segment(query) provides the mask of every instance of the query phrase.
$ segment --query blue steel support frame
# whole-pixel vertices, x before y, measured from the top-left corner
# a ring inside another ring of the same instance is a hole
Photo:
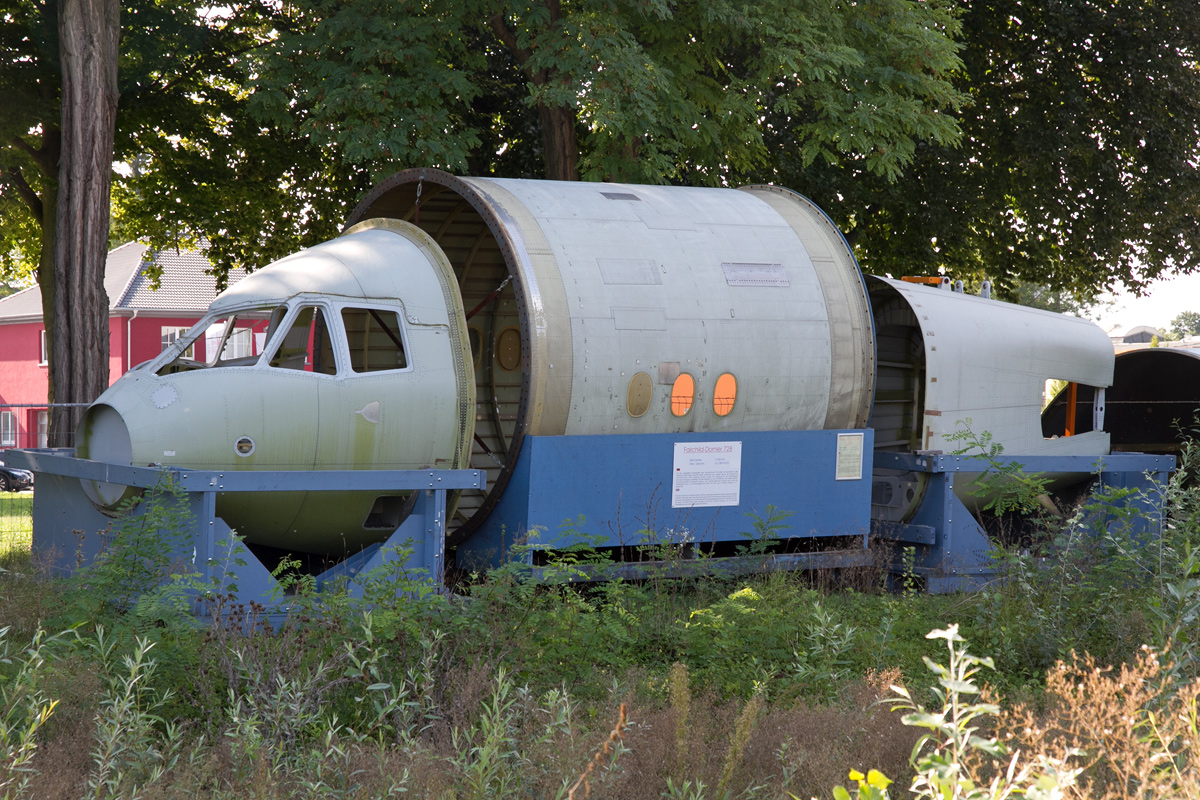
[[[567,436],[527,436],[503,497],[474,535],[457,546],[456,561],[461,568],[486,568],[508,560],[514,543],[526,543],[533,549],[560,549],[584,541],[598,548],[651,546],[662,543],[680,544],[684,533],[696,547],[720,542],[749,543],[746,533],[752,530],[751,514],[765,516],[768,504],[792,513],[780,534],[786,540],[853,537],[860,555],[858,566],[869,561],[868,545],[873,430],[778,431]],[[741,444],[740,503],[735,506],[672,508],[673,461],[675,444],[737,442]],[[862,436],[861,473],[857,479],[837,479],[839,435]],[[818,558],[796,560],[799,568],[818,566]],[[850,565],[845,558],[829,566]]]
[[[917,568],[931,592],[975,589],[995,576],[990,540],[955,492],[956,482],[971,479],[989,466],[977,457],[929,453],[872,453],[872,430],[853,431],[744,432],[547,437],[527,437],[504,497],[477,533],[459,545],[459,566],[485,566],[503,561],[515,540],[537,529],[555,530],[565,521],[585,516],[584,524],[564,537],[540,535],[540,547],[560,548],[587,538],[598,547],[619,547],[648,543],[621,530],[622,509],[635,528],[653,527],[657,508],[673,527],[689,527],[698,543],[745,541],[748,511],[764,515],[767,503],[792,512],[785,538],[859,537],[864,555],[870,536],[917,546]],[[34,548],[44,563],[62,574],[95,558],[112,523],[84,495],[79,478],[154,490],[167,475],[183,493],[196,526],[174,549],[183,570],[192,569],[206,586],[236,585],[239,602],[269,605],[280,596],[273,578],[216,514],[217,493],[247,491],[416,491],[415,510],[385,542],[368,547],[316,578],[320,587],[343,583],[351,594],[362,594],[360,576],[411,551],[402,569],[440,585],[444,563],[446,490],[485,487],[485,472],[478,470],[226,472],[126,467],[70,458],[60,452],[12,450],[5,454],[8,464],[38,472],[34,502]],[[672,452],[674,443],[736,441],[743,444],[740,504],[736,507],[671,509]],[[1103,486],[1137,490],[1128,500],[1150,518],[1161,512],[1160,492],[1175,464],[1174,457],[1121,453],[1104,456],[1003,456],[1030,474],[1096,476]],[[874,523],[869,519],[872,455],[875,467],[929,473],[929,486],[913,519],[908,524]],[[864,433],[861,479],[838,481],[834,475],[838,433]]]
[[[955,492],[956,481],[969,481],[987,470],[989,463],[978,456],[954,455],[938,453],[875,453],[875,467],[928,473],[931,481],[916,513],[908,524],[874,523],[873,536],[915,546],[917,555],[915,570],[925,576],[927,590],[934,593],[977,589],[996,576],[991,543],[985,532]],[[1003,456],[996,459],[1001,464],[1017,463],[1025,473],[1050,476],[1096,476],[1100,486],[1136,490],[1126,501],[1138,509],[1144,520],[1156,519],[1161,513],[1161,490],[1175,466],[1175,457],[1130,453],[1115,453],[1104,456]]]
[[[271,471],[211,471],[121,466],[73,458],[60,451],[7,450],[6,463],[35,472],[33,550],[53,574],[69,575],[77,565],[90,564],[100,552],[114,519],[97,510],[84,493],[79,480],[93,480],[144,489],[152,495],[168,482],[183,494],[194,528],[179,535],[161,532],[181,571],[195,573],[201,585],[232,591],[241,604],[259,603],[271,612],[280,610],[281,593],[273,577],[216,513],[216,496],[223,492],[320,491],[415,491],[417,496],[411,515],[383,542],[369,546],[317,577],[319,588],[344,583],[349,594],[361,596],[363,589],[359,577],[382,565],[398,561],[402,553],[409,552],[402,567],[408,577],[441,586],[443,578],[447,491],[486,487],[486,472],[479,470]],[[195,610],[203,617],[208,607],[196,601]],[[145,512],[146,502],[131,512],[135,517]]]

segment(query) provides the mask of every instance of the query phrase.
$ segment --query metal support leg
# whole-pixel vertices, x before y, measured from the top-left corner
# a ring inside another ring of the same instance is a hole
[[[318,586],[326,586],[345,580],[347,592],[360,599],[370,582],[381,576],[395,586],[394,594],[418,591],[425,586],[444,592],[442,585],[445,559],[446,493],[444,489],[418,491],[412,513],[384,543],[373,545],[318,576]]]

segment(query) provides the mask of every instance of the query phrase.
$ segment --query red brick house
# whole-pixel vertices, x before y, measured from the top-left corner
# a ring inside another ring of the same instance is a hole
[[[106,264],[105,289],[109,299],[109,371],[111,383],[135,365],[154,357],[179,334],[192,326],[203,314],[215,296],[215,279],[204,271],[211,266],[202,251],[168,249],[151,253],[145,245],[133,242],[110,251]],[[47,441],[47,367],[40,290],[35,286],[0,299],[0,449],[11,447],[44,447],[52,444]],[[162,268],[161,287],[154,291],[142,268],[153,263]],[[230,274],[231,285],[243,274]]]

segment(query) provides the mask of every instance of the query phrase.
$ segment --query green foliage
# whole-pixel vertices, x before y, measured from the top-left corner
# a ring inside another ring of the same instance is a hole
[[[358,708],[356,728],[363,736],[373,738],[381,747],[387,742],[410,745],[437,720],[433,697],[433,677],[439,650],[445,637],[441,631],[432,631],[421,639],[422,658],[400,681],[387,678],[394,673],[387,665],[388,654],[375,639],[372,612],[364,612],[358,640],[345,642],[348,661],[344,676],[365,685],[363,692],[354,699]]]
[[[56,190],[60,138],[58,24],[56,7],[25,0],[4,5],[4,24],[0,28],[0,90],[5,98],[5,111],[0,117],[0,284],[11,280],[28,281],[35,274],[41,258],[43,220],[53,219],[53,207],[48,216],[44,204]]]
[[[270,217],[257,217],[248,205],[229,215],[238,184],[220,185],[219,178],[232,172],[220,159],[227,155],[242,167],[241,178],[269,178],[255,189],[260,200],[281,194],[298,148],[287,155],[287,166],[281,166],[280,142],[246,122],[244,68],[251,52],[269,39],[277,9],[257,0],[225,4],[218,10],[206,2],[136,0],[122,3],[115,160],[129,166],[116,179],[114,236],[121,241],[148,234],[156,246],[199,241],[194,229],[169,223],[187,203],[189,223],[204,219],[204,231],[214,241],[219,263],[228,266],[234,248],[220,219],[238,225],[237,216],[265,223],[254,239],[268,238]],[[0,34],[0,86],[6,99],[6,112],[0,119],[0,280],[29,278],[38,265],[48,266],[55,227],[58,169],[61,144],[59,97],[61,84],[57,4],[16,0],[5,4],[5,24]],[[155,169],[175,167],[174,153],[193,171],[168,191],[150,175]],[[302,201],[287,206],[298,215],[305,206]],[[48,285],[50,276],[43,270],[42,283]]]
[[[711,606],[693,611],[684,626],[681,644],[687,655],[692,674],[716,686],[724,693],[748,696],[756,682],[761,682],[772,670],[772,666],[786,662],[788,639],[785,608],[764,602],[761,594],[748,586],[731,593]]]
[[[575,579],[602,557],[586,543],[559,550],[558,583],[536,583],[530,566],[517,563],[472,579],[463,596],[443,597],[404,568],[405,551],[366,577],[361,602],[346,592],[313,592],[310,578],[289,566],[289,615],[270,626],[257,611],[219,616],[209,628],[196,630],[181,603],[138,600],[137,586],[160,598],[207,593],[213,601],[232,587],[219,571],[210,586],[189,585],[165,559],[164,528],[190,526],[170,491],[159,492],[161,507],[115,523],[105,551],[122,546],[85,578],[124,599],[73,606],[66,612],[103,627],[94,641],[72,649],[65,640],[52,648],[65,656],[50,668],[13,648],[0,672],[13,742],[55,697],[64,699],[31,742],[53,734],[72,694],[62,688],[96,677],[95,755],[88,764],[93,793],[134,792],[168,764],[172,791],[193,781],[217,797],[374,796],[403,791],[439,796],[561,796],[590,762],[598,785],[622,786],[622,769],[646,769],[644,755],[588,762],[613,705],[628,700],[636,710],[629,745],[657,753],[648,784],[677,797],[783,797],[810,782],[819,744],[776,740],[790,714],[811,714],[819,731],[833,719],[873,719],[862,678],[875,671],[872,688],[904,680],[912,721],[929,735],[914,756],[919,793],[945,790],[959,797],[1054,796],[1074,769],[1054,760],[992,760],[987,703],[977,699],[983,669],[1007,696],[1041,697],[1048,669],[1075,649],[1116,665],[1138,657],[1142,643],[1172,647],[1158,679],[1167,687],[1187,687],[1197,673],[1196,648],[1200,617],[1200,496],[1192,484],[1200,451],[1188,443],[1175,480],[1142,496],[1125,489],[1104,489],[1022,552],[1005,553],[996,565],[1004,579],[973,595],[931,598],[912,590],[891,594],[816,591],[804,574],[777,573],[743,578],[584,582]],[[882,774],[855,772],[838,797],[887,797]],[[4,572],[0,577],[0,612],[6,619],[15,581],[33,578]],[[754,530],[767,542],[782,519],[770,508]],[[649,553],[680,551],[676,534],[662,534]],[[852,764],[842,754],[822,787],[831,786]],[[995,662],[966,653],[964,635],[981,644]],[[977,437],[974,449],[1003,464],[1003,454]],[[1162,517],[1143,518],[1152,498],[1165,504]],[[205,737],[184,747],[177,732],[186,728]],[[962,628],[944,623],[951,613],[964,621]],[[903,769],[885,771],[907,785]],[[907,740],[892,763],[908,756]]]
[[[998,296],[1014,299],[1021,282],[1050,287],[1084,300],[1121,284],[1137,289],[1169,269],[1193,270],[1200,262],[1192,213],[1200,203],[1200,72],[1196,68],[1196,42],[1200,40],[1200,21],[1191,0],[1134,0],[1115,7],[1105,1],[971,0],[960,5],[962,68],[954,85],[971,99],[955,117],[962,130],[961,146],[919,145],[901,180],[893,184],[876,176],[857,159],[848,158],[833,166],[803,161],[782,132],[771,139],[774,179],[815,199],[847,233],[865,270],[877,274],[936,274],[993,279]]]
[[[0,297],[8,295],[33,282],[41,252],[41,241],[40,228],[27,207],[8,192],[0,195]]]
[[[573,520],[567,519],[562,522],[556,535],[548,539],[545,531],[537,528],[528,532],[525,542],[511,547],[509,556],[512,562],[531,562],[540,554],[546,554],[546,564],[540,571],[539,581],[552,585],[594,579],[605,575],[605,568],[613,563],[610,555],[597,549],[598,545],[607,540],[600,534],[588,534],[583,530],[586,519],[582,515]]]
[[[1115,305],[1116,300],[1102,301],[1089,292],[1053,287],[1016,278],[1010,278],[1007,287],[1007,299],[1018,304],[1034,308],[1086,318],[1097,319],[1104,311]]]
[[[946,640],[950,663],[943,665],[926,658],[926,667],[937,676],[937,685],[931,690],[940,708],[932,712],[915,703],[906,689],[897,686],[893,689],[898,696],[892,706],[909,711],[904,718],[905,724],[927,729],[929,733],[923,735],[914,749],[912,759],[918,769],[911,790],[920,797],[971,797],[977,794],[975,785],[962,772],[968,751],[975,750],[995,757],[1004,753],[1003,745],[996,740],[979,736],[979,718],[999,712],[995,704],[968,702],[979,691],[974,679],[981,667],[995,668],[992,659],[976,657],[957,645],[964,641],[958,633],[958,625],[951,625],[947,630],[933,630],[926,638]]]
[[[826,702],[836,699],[839,688],[846,684],[852,675],[850,652],[857,640],[858,633],[854,627],[835,621],[832,613],[818,603],[814,606],[811,619],[805,624],[805,633],[793,653],[794,659],[790,668],[791,677],[799,691],[808,696]]]
[[[794,512],[781,510],[768,503],[765,510],[765,515],[761,516],[752,511],[745,514],[751,521],[752,531],[740,534],[750,541],[746,546],[739,546],[738,553],[748,555],[761,555],[767,552],[771,546],[777,543],[780,539],[785,538],[782,532],[791,526],[785,524],[787,519],[793,516]]]
[[[962,277],[991,276],[1002,296],[1028,299],[1030,286],[1068,294],[1075,305],[1118,283],[1137,288],[1169,267],[1192,269],[1198,263],[1190,213],[1200,192],[1197,152],[1200,100],[1194,50],[1200,33],[1189,0],[1125,3],[1119,15],[1094,0],[1053,4],[887,0],[842,4],[787,0],[696,2],[511,2],[460,0],[429,6],[363,0],[225,4],[138,1],[123,4],[116,157],[123,166],[114,189],[114,237],[142,238],[155,247],[206,243],[220,283],[231,266],[254,267],[334,235],[349,209],[372,183],[398,168],[436,165],[457,172],[536,178],[557,158],[564,164],[552,177],[711,185],[764,181],[783,183],[814,197],[849,234],[861,263],[876,273],[944,270]],[[31,277],[56,203],[59,60],[54,6],[16,0],[6,7],[0,78],[9,111],[0,122],[0,282]]]
[[[28,647],[14,654],[9,636],[10,627],[0,627],[0,798],[7,800],[24,796],[36,771],[33,761],[39,742],[39,732],[51,717],[58,703],[47,695],[41,684],[41,676],[48,654],[61,637],[48,637],[39,628]]]
[[[997,515],[1002,515],[1012,511],[1028,514],[1039,511],[1050,481],[1042,476],[1026,473],[1022,464],[1003,458],[1003,446],[993,440],[990,432],[986,431],[976,435],[971,429],[971,418],[958,421],[958,429],[944,437],[949,441],[962,443],[962,448],[952,451],[954,455],[967,455],[979,459],[986,465],[982,473],[970,483],[971,492],[985,501],[983,508]]]
[[[1173,319],[1170,325],[1170,338],[1177,340],[1190,336],[1200,335],[1200,312],[1190,311],[1183,311]]]
[[[117,509],[117,518],[107,531],[100,532],[102,547],[91,563],[77,570],[72,580],[77,588],[76,596],[96,617],[110,610],[130,614],[137,625],[155,624],[165,617],[176,618],[188,612],[188,579],[194,572],[193,566],[183,560],[184,542],[195,524],[187,496],[167,472],[161,482],[144,497],[125,499]]]
[[[432,166],[458,171],[466,165],[466,156],[480,141],[472,131],[463,130],[462,119],[477,93],[470,74],[487,66],[484,57],[461,36],[469,11],[466,4],[443,4],[436,10],[412,5],[399,14],[388,4],[372,0],[348,3],[315,1],[292,4],[284,28],[269,56],[262,63],[250,109],[260,120],[281,131],[309,138],[318,149],[338,154],[343,163],[370,167],[373,182],[404,166]]]
[[[159,782],[179,761],[183,740],[178,726],[163,719],[160,713],[170,698],[171,691],[156,693],[151,683],[156,664],[148,655],[154,644],[143,638],[136,638],[132,654],[121,656],[119,671],[115,656],[118,641],[106,635],[103,627],[97,627],[95,639],[87,642],[103,669],[107,685],[97,713],[95,740],[92,752],[93,769],[87,780],[89,796],[98,800],[111,797],[140,798],[151,785]]]
[[[937,676],[937,684],[931,690],[937,704],[931,711],[916,702],[904,687],[892,686],[895,696],[891,701],[892,707],[909,712],[904,717],[904,724],[928,730],[914,748],[911,759],[916,772],[910,790],[914,796],[934,800],[995,800],[1016,796],[1039,800],[1060,798],[1082,770],[1067,766],[1065,759],[1053,759],[1039,753],[1031,763],[1019,765],[1020,753],[1013,755],[1006,771],[997,774],[989,786],[979,786],[967,771],[969,759],[974,755],[997,758],[1008,755],[1007,747],[996,738],[981,735],[982,718],[999,713],[999,707],[992,703],[974,701],[980,690],[975,680],[982,666],[994,670],[993,660],[969,654],[957,625],[950,625],[946,630],[932,630],[925,638],[945,640],[948,652],[947,665],[925,658],[926,667]],[[886,787],[868,783],[883,792],[882,797],[886,797]],[[1071,751],[1066,758],[1079,754]]]
[[[492,695],[485,704],[476,726],[469,732],[470,746],[466,741],[460,742],[456,734],[453,744],[457,756],[452,762],[462,775],[466,797],[472,800],[513,796],[519,781],[519,759],[513,714],[516,701],[513,695],[514,687],[510,676],[502,670],[497,674]]]
[[[889,797],[888,788],[893,782],[882,773],[873,769],[864,775],[856,770],[850,770],[849,778],[857,783],[857,792],[853,795],[842,786],[835,787],[832,794],[836,800],[885,800]]]
[[[702,780],[687,780],[677,783],[669,776],[666,780],[666,786],[662,796],[671,800],[705,800],[705,792],[706,786]]]
[[[805,163],[853,161],[892,182],[925,140],[953,146],[960,136],[954,112],[965,98],[950,82],[959,66],[956,16],[950,3],[885,0],[846,5],[780,2],[602,3],[586,0],[528,5],[471,0],[398,8],[373,0],[305,0],[270,14],[270,6],[238,5],[220,43],[242,42],[240,57],[221,61],[222,48],[201,49],[196,60],[208,69],[146,81],[156,87],[174,78],[191,92],[171,99],[168,122],[156,128],[132,126],[126,160],[133,167],[117,186],[118,227],[124,237],[146,237],[154,247],[206,241],[219,276],[232,266],[254,266],[332,235],[350,207],[370,184],[402,167],[428,167],[519,177],[547,174],[553,157],[565,150],[562,177],[714,185],[766,175],[771,137],[782,136]]]

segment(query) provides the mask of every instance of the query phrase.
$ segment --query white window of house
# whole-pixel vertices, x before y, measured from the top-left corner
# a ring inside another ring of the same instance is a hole
[[[40,340],[39,365],[46,365],[48,362],[47,339],[45,330],[44,329],[40,331]]]
[[[0,412],[0,446],[9,447],[14,447],[16,444],[16,416],[14,412],[10,411]]]
[[[187,332],[189,328],[183,327],[165,326],[161,328],[161,348],[160,352],[165,351]],[[194,343],[187,347],[180,357],[187,359],[194,359]]]
[[[229,365],[229,362],[241,362],[234,365],[243,365],[254,362],[261,351],[261,345],[265,338],[258,336],[259,329],[265,329],[267,323],[252,312],[248,312],[233,318],[220,320],[207,328],[205,334],[205,347],[210,363],[214,363],[213,355],[220,349],[220,357],[214,362],[219,366]]]
[[[45,448],[49,447],[48,435],[49,419],[48,411],[37,411],[37,439],[39,448]]]

